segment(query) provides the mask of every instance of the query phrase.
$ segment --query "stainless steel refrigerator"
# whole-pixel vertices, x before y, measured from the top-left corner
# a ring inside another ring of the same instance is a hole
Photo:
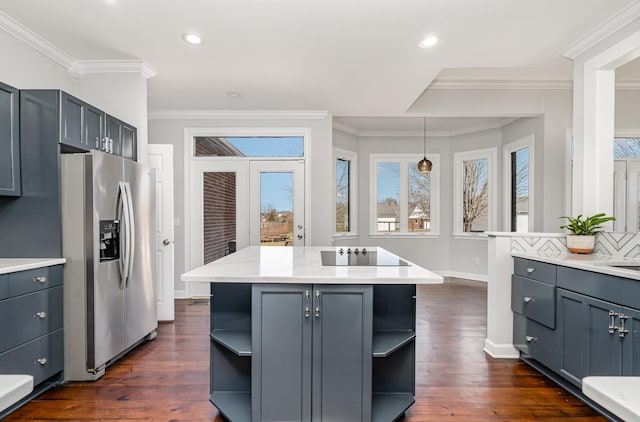
[[[64,269],[64,325],[65,361],[64,370],[65,380],[94,380],[103,375],[107,366],[142,341],[155,337],[157,325],[155,282],[156,263],[155,252],[156,214],[155,189],[155,170],[142,164],[98,151],[83,154],[61,154],[61,194],[63,255],[67,260]]]

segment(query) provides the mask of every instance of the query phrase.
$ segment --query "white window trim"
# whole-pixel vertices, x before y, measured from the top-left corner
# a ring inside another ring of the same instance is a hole
[[[511,189],[511,154],[525,148],[529,148],[528,173],[528,196],[529,200],[528,219],[528,232],[534,232],[534,139],[534,134],[530,135],[507,144],[503,146],[503,197],[504,203],[503,226],[505,232],[511,232],[511,204],[513,199]]]
[[[415,165],[423,158],[421,155],[407,154],[370,154],[370,190],[369,194],[370,202],[370,217],[369,234],[373,237],[403,237],[407,238],[424,237],[438,237],[440,233],[440,154],[427,154],[427,158],[433,163],[433,169],[430,174],[431,176],[431,183],[430,214],[432,221],[431,232],[407,232],[408,218],[408,165]],[[400,232],[381,232],[377,231],[377,163],[385,162],[400,163]]]
[[[333,174],[332,172],[333,199],[332,225],[334,232],[332,238],[337,239],[349,238],[358,236],[358,205],[357,174],[358,170],[357,157],[358,156],[356,152],[333,147]],[[349,219],[349,231],[340,233],[335,232],[336,222],[336,217],[335,213],[336,207],[336,161],[339,159],[350,161],[349,188]]]
[[[497,173],[496,169],[497,161],[497,148],[486,148],[477,150],[454,153],[453,158],[454,175],[453,179],[454,185],[454,205],[453,236],[463,238],[472,238],[483,237],[484,233],[470,233],[464,232],[463,221],[463,211],[462,207],[463,199],[463,191],[462,187],[463,173],[463,161],[482,159],[488,159],[488,182],[489,186],[488,211],[488,227],[487,232],[494,231],[497,226]]]

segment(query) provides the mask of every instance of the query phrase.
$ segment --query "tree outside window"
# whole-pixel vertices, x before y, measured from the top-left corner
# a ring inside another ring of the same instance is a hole
[[[496,160],[497,148],[464,152],[454,154],[454,233],[461,234],[467,234],[480,233],[491,230],[495,227],[496,220],[495,211],[495,191],[496,187],[495,172],[492,167]]]

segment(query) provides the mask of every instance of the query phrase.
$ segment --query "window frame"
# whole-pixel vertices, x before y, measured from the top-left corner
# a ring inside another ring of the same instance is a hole
[[[332,239],[338,239],[358,236],[358,197],[357,180],[358,166],[357,159],[358,155],[356,152],[333,147],[333,163],[332,182],[333,190],[332,203],[333,201],[332,224],[333,232]],[[338,158],[350,162],[349,171],[349,232],[336,232],[336,196],[337,198],[336,184],[337,170],[336,166]]]
[[[409,217],[408,210],[408,166],[417,166],[418,161],[422,159],[422,155],[408,154],[386,154],[372,153],[370,157],[370,190],[369,194],[370,214],[369,234],[372,238],[381,237],[440,237],[440,168],[440,154],[427,154],[427,158],[433,163],[433,169],[430,173],[431,192],[430,203],[431,226],[429,232],[408,232],[408,221]],[[400,232],[377,232],[377,189],[378,185],[377,174],[377,163],[400,163]]]
[[[453,153],[453,169],[454,173],[453,182],[453,209],[454,213],[453,226],[453,236],[461,238],[471,238],[486,237],[486,233],[496,230],[497,224],[497,151],[496,147]],[[463,213],[463,189],[462,185],[463,177],[463,161],[486,159],[488,163],[488,172],[487,179],[489,191],[488,194],[488,226],[486,231],[473,233],[468,232],[464,232]]]
[[[505,232],[511,232],[511,218],[512,194],[511,185],[512,181],[511,162],[511,154],[525,148],[529,148],[529,157],[528,164],[529,168],[528,175],[528,192],[529,204],[528,225],[527,232],[534,232],[534,162],[535,153],[534,146],[535,134],[531,134],[525,137],[509,143],[503,146],[503,195],[504,201],[503,228]]]

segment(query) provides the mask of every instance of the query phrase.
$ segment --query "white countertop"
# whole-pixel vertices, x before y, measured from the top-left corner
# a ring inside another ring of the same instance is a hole
[[[514,252],[511,253],[512,256],[574,268],[626,278],[640,280],[640,271],[631,270],[608,265],[619,265],[640,266],[640,259],[634,258],[629,258],[598,254],[577,254],[565,252]]]
[[[0,258],[0,274],[3,274],[44,267],[62,264],[66,262],[66,258]]]
[[[0,411],[3,411],[23,398],[33,391],[34,381],[34,377],[30,375],[0,375]]]
[[[251,246],[181,275],[181,280],[189,282],[232,282],[255,283],[297,283],[338,284],[438,284],[443,283],[442,277],[406,260],[410,266],[322,266],[320,251],[337,251],[342,247],[309,247]],[[400,258],[383,249],[375,247],[365,247],[369,251],[376,251],[380,254],[386,254]]]
[[[627,422],[636,422],[640,421],[640,377],[612,376],[594,376],[592,377],[585,377],[582,381],[582,390],[584,394],[618,417]]]

